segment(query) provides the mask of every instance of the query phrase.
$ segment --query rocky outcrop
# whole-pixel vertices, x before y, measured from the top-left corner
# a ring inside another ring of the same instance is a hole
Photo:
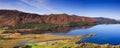
[[[36,23],[40,22],[38,23],[44,23],[57,24],[61,25],[70,23],[71,22],[95,22],[96,20],[92,18],[85,17],[79,16],[73,16],[65,14],[58,14],[44,15],[40,15],[31,13],[27,13],[15,10],[0,10],[0,26],[13,26],[21,24],[33,22],[31,23],[35,22]]]

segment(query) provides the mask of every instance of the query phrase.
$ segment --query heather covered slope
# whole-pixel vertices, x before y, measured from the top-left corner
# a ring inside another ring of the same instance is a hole
[[[15,10],[0,10],[0,26],[13,26],[26,23],[32,23],[30,22],[35,23],[43,23],[56,24],[61,25],[68,24],[72,22],[78,23],[79,22],[88,22],[92,23],[96,21],[96,19],[87,17],[77,16],[73,16],[65,14],[58,14],[44,15],[40,15],[31,13],[27,13]]]

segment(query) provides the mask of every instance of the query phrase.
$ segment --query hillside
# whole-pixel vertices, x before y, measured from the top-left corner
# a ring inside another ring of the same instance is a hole
[[[81,22],[90,22],[91,23],[96,21],[96,19],[87,17],[77,16],[73,16],[65,14],[56,14],[44,15],[40,15],[31,13],[27,13],[16,10],[0,10],[0,26],[14,26],[27,23],[42,23],[55,24],[61,25],[68,24],[72,22],[76,23]]]

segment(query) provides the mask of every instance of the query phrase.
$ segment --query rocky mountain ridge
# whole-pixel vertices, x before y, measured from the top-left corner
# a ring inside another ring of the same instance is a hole
[[[79,16],[73,16],[65,14],[56,14],[44,15],[40,15],[31,13],[27,13],[16,10],[0,10],[0,26],[15,26],[21,24],[28,23],[32,23],[30,22],[35,23],[44,23],[55,24],[62,25],[67,24],[73,22],[77,23],[78,22],[90,22],[91,23],[96,21],[96,19],[87,17]]]

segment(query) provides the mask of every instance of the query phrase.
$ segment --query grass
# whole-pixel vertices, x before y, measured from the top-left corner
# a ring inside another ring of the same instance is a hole
[[[5,30],[0,30],[0,33],[7,31]]]
[[[63,45],[58,45],[58,47],[56,48],[75,48],[75,45],[73,44],[61,44]]]
[[[0,48],[2,48],[1,45]]]
[[[37,44],[38,42],[39,44],[39,41],[48,40],[50,40],[60,38],[71,38],[71,39],[76,37],[72,36],[58,36],[54,35],[42,34],[29,34],[27,35],[22,35],[17,37],[17,39],[4,40],[0,40],[0,46],[4,48],[12,48],[19,44],[19,43],[24,41],[29,40],[28,42],[32,42]],[[29,46],[28,47],[32,46],[32,48],[54,48],[54,46],[52,45],[40,45],[38,44],[39,45],[28,44]],[[35,36],[35,39],[32,39],[31,41],[31,36]],[[63,44],[59,45],[58,43],[58,45],[63,47]],[[64,40],[62,40],[65,42],[68,42]],[[63,41],[58,41],[61,42]],[[50,42],[50,44],[51,44],[51,43]],[[67,46],[67,45],[66,44],[66,46]]]
[[[75,43],[70,43],[71,41],[69,41],[68,42],[64,40],[61,40],[61,41],[58,40],[53,43],[53,42],[49,42],[50,44],[43,44],[42,46],[41,43],[39,44],[39,42],[38,41],[40,41],[40,40],[51,40],[51,39],[55,39],[55,38],[74,38],[75,39],[74,36],[56,36],[56,35],[48,35],[48,34],[29,34],[29,35],[23,35],[19,37],[19,39],[12,39],[12,40],[0,40],[0,45],[1,47],[0,48],[12,48],[16,46],[18,47],[21,47],[21,48],[120,48],[120,45],[109,45],[109,44],[103,44],[103,45],[100,45],[100,44],[94,44],[94,43],[82,43],[82,44],[75,44]],[[17,46],[17,44],[19,44],[21,42],[28,40],[35,43],[34,44],[26,44],[27,45]],[[31,38],[29,37],[34,36],[37,37],[31,41]],[[76,38],[78,40],[78,38]],[[62,42],[62,41],[64,41]],[[58,42],[57,42],[58,41]]]
[[[34,44],[28,44],[27,45],[32,47],[30,48],[55,48],[52,46],[46,46]]]
[[[12,48],[19,43],[24,41],[27,40],[28,40],[28,38],[24,38],[22,39],[18,39],[6,40],[0,40],[0,46],[4,48]]]
[[[75,46],[74,45],[64,44],[56,46],[48,45],[43,45],[31,44],[28,44],[20,46],[22,48],[75,48]]]

